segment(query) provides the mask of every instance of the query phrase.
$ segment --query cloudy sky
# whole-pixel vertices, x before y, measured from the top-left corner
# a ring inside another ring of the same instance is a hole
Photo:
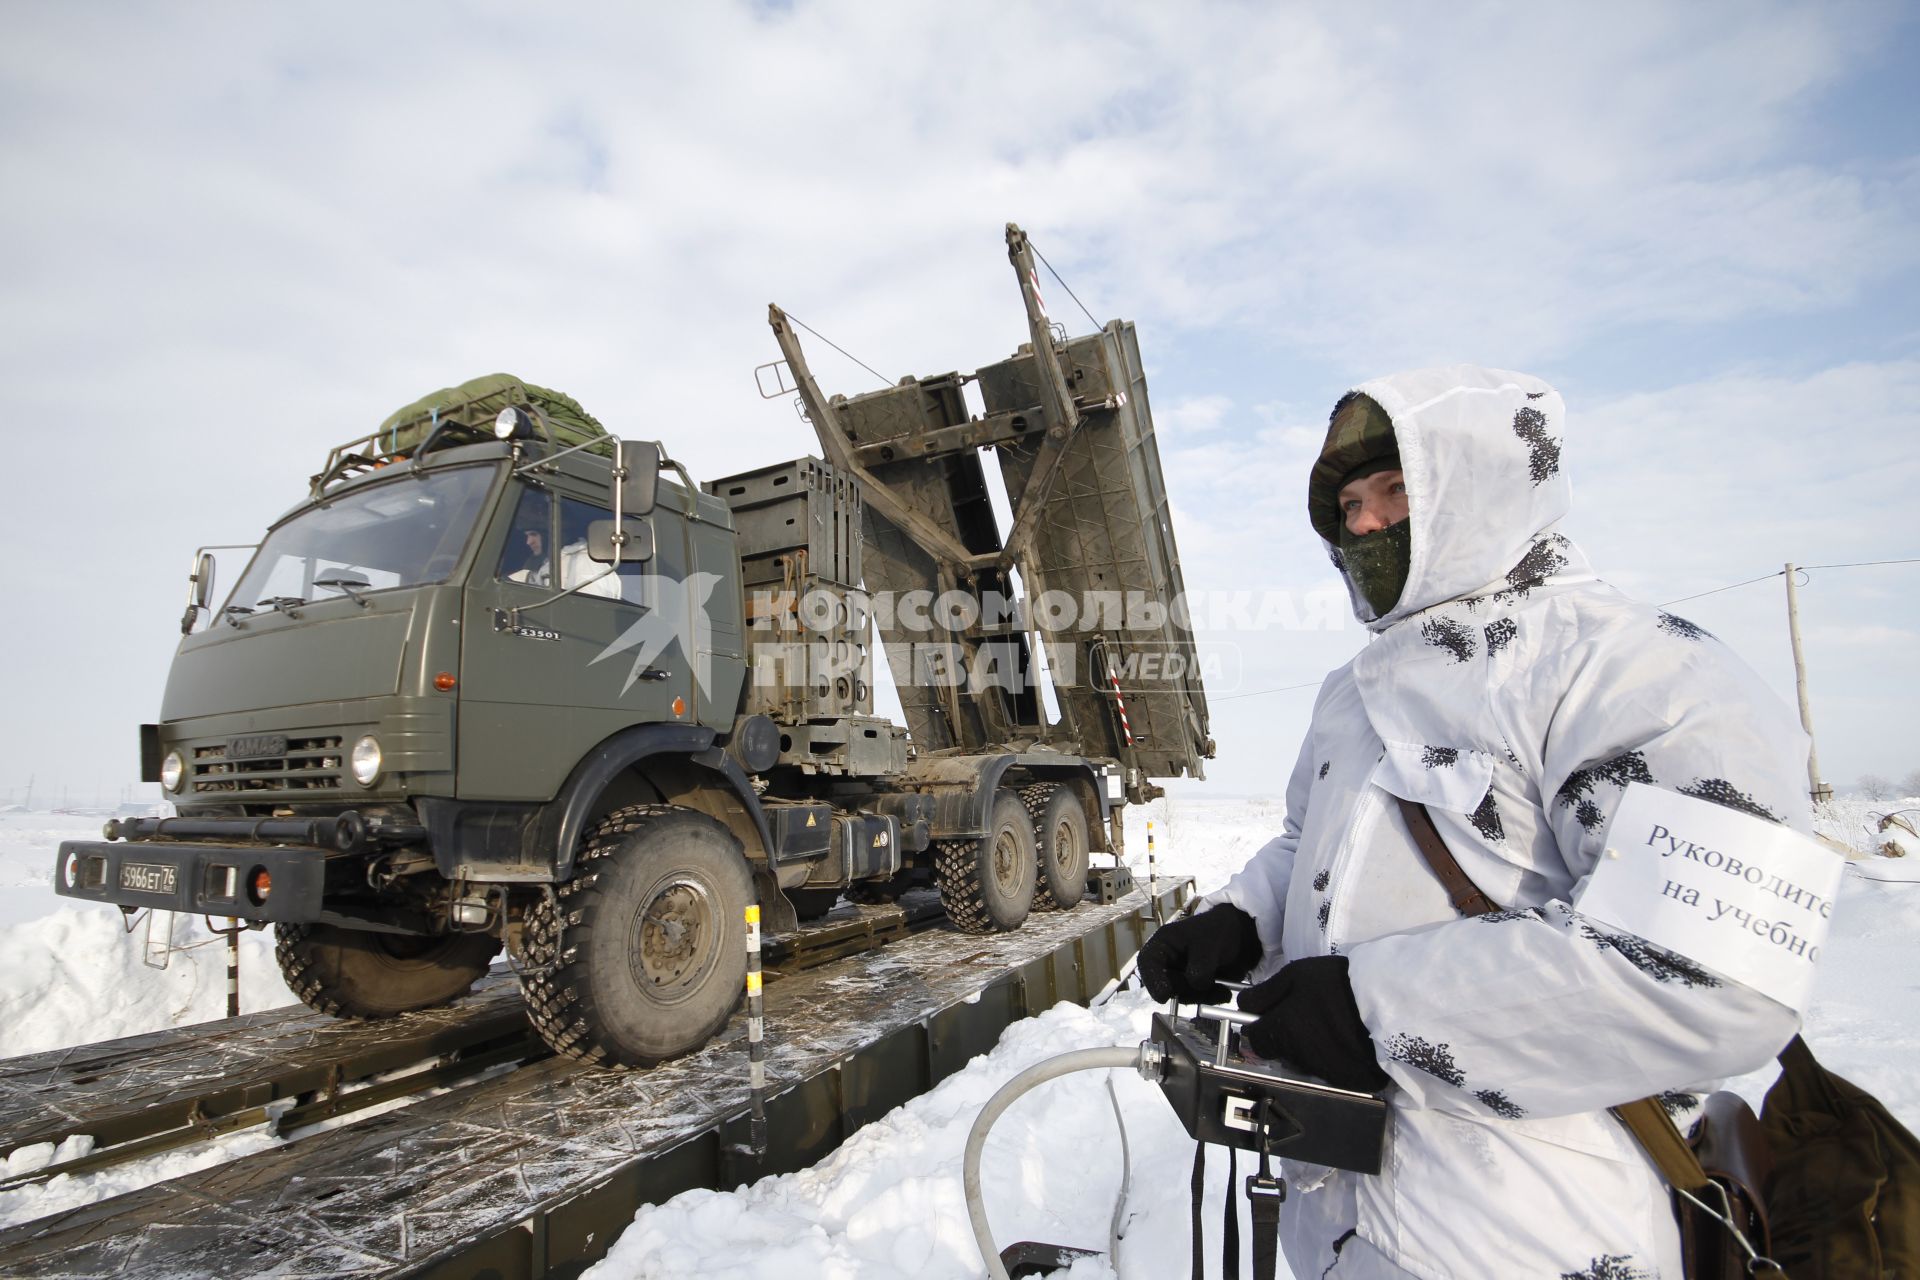
[[[194,546],[254,540],[335,444],[427,390],[500,368],[571,392],[622,435],[660,438],[700,477],[812,450],[791,405],[756,395],[752,368],[776,357],[764,310],[775,300],[890,377],[988,364],[1025,338],[1000,235],[1018,220],[1091,310],[1139,324],[1190,588],[1335,590],[1303,516],[1304,476],[1332,401],[1354,382],[1398,368],[1464,359],[1542,374],[1567,395],[1578,536],[1606,577],[1645,599],[1672,601],[1781,568],[1919,556],[1920,245],[1919,21],[1899,4],[1678,4],[1574,5],[928,4],[796,0],[793,4],[11,5],[0,57],[0,364],[12,451],[0,475],[7,670],[0,800],[37,786],[113,798],[137,776],[134,726],[156,714]],[[1813,571],[1801,595],[1821,761],[1832,780],[1920,770],[1920,565]],[[1217,790],[1277,790],[1304,726],[1312,691],[1257,692],[1316,680],[1365,641],[1353,625],[1240,635],[1239,687],[1216,689]],[[1777,577],[1677,607],[1736,646],[1788,700],[1794,694],[1781,579]],[[872,376],[814,343],[815,367],[832,391],[870,390]]]

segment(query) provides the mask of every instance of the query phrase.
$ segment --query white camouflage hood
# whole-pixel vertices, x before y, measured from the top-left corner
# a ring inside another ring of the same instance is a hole
[[[1570,508],[1571,487],[1561,462],[1566,408],[1551,385],[1528,375],[1470,365],[1456,365],[1403,372],[1367,382],[1353,389],[1375,400],[1391,417],[1398,445],[1410,508],[1411,546],[1407,581],[1391,612],[1378,618],[1347,576],[1338,548],[1325,544],[1347,583],[1355,615],[1375,632],[1435,605],[1469,595],[1542,584],[1557,575],[1585,573],[1584,561],[1554,529]]]

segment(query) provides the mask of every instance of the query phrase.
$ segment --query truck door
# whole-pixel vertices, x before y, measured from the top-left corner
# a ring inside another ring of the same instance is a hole
[[[463,621],[458,790],[463,798],[548,800],[587,751],[614,732],[638,723],[690,721],[694,703],[691,669],[672,616],[681,602],[689,559],[683,518],[663,507],[650,516],[656,550],[650,560],[611,567],[591,561],[586,552],[587,525],[612,515],[599,501],[524,485],[516,501],[502,508],[504,528],[490,531],[491,560],[485,550],[469,586]]]

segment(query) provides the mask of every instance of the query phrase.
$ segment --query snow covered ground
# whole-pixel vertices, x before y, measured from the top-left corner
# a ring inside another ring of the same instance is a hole
[[[1010,1028],[996,1048],[935,1089],[862,1130],[837,1152],[811,1169],[722,1193],[694,1192],[643,1210],[593,1274],[599,1280],[670,1276],[967,1277],[982,1274],[960,1190],[961,1155],[969,1127],[990,1094],[1025,1067],[1071,1049],[1140,1042],[1153,1009],[1142,992],[1126,989],[1091,1011],[1064,1004]],[[175,954],[165,971],[143,964],[144,927],[129,937],[114,910],[68,904],[48,887],[58,841],[97,833],[98,819],[0,814],[0,1057],[224,1016],[225,950],[197,920],[176,920],[176,942],[209,942]],[[1049,1084],[1023,1099],[995,1125],[983,1165],[989,1215],[1000,1244],[1029,1239],[1104,1250],[1122,1165],[1121,1141],[1104,1077],[1111,1077],[1125,1123],[1132,1187],[1117,1273],[1127,1278],[1186,1274],[1190,1143],[1156,1089],[1129,1072],[1093,1072]],[[1877,1093],[1908,1125],[1920,1128],[1920,990],[1914,944],[1920,925],[1920,862],[1872,858],[1847,878],[1806,1035],[1826,1065]],[[1152,818],[1160,874],[1193,876],[1203,890],[1221,882],[1280,827],[1284,806],[1277,800],[1182,796],[1134,813],[1128,859],[1142,880],[1147,875],[1146,820]],[[242,1134],[138,1168],[0,1194],[0,1222],[16,1222],[276,1143],[261,1134]],[[270,933],[243,936],[243,1008],[250,1011],[292,1002],[272,960]],[[1816,819],[1823,833],[1868,849],[1870,815],[1897,805],[1841,799]],[[1115,1275],[1110,1259],[1081,1261],[1068,1274],[1076,1280]],[[1773,1074],[1763,1070],[1733,1085],[1757,1105]],[[1223,1158],[1209,1161],[1210,1201],[1217,1206],[1226,1181]],[[54,1158],[50,1149],[14,1153],[12,1171]]]

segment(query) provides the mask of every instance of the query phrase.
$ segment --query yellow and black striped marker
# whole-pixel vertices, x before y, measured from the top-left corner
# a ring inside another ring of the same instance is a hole
[[[755,1153],[764,1153],[767,1145],[767,1122],[765,1104],[764,1006],[762,988],[760,907],[754,903],[745,908],[747,961],[746,984],[750,1082],[750,1142]]]

